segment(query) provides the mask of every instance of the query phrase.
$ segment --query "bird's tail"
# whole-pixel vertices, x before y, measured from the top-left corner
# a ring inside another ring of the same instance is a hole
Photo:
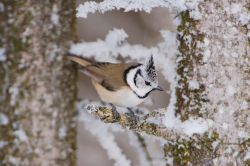
[[[82,69],[80,71],[91,78],[97,82],[101,82],[103,78],[101,76],[97,69],[99,68],[95,65],[97,63],[93,61],[92,60],[77,56],[72,55],[68,55],[67,58],[81,65],[82,67]]]
[[[85,58],[73,55],[68,55],[67,58],[79,64],[84,67],[90,66],[92,63],[92,61]]]

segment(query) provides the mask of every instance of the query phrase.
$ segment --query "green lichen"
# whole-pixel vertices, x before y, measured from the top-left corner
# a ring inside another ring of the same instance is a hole
[[[13,155],[17,153],[18,150],[12,148],[14,144],[13,141],[14,141],[13,128],[12,123],[16,121],[17,117],[14,111],[14,108],[9,105],[10,98],[10,94],[8,92],[9,85],[5,80],[7,76],[9,82],[14,82],[14,74],[13,75],[9,75],[10,70],[9,69],[13,70],[13,74],[16,71],[18,63],[13,63],[12,61],[8,61],[9,57],[9,48],[6,48],[6,40],[10,34],[8,32],[8,28],[6,28],[6,25],[11,28],[11,25],[8,25],[9,13],[7,12],[13,12],[12,10],[12,6],[9,6],[9,2],[5,1],[2,2],[5,8],[5,11],[0,13],[1,22],[0,23],[0,28],[3,33],[0,34],[1,46],[5,48],[7,52],[6,53],[7,61],[0,63],[0,77],[1,82],[0,87],[1,98],[0,103],[0,112],[5,114],[8,118],[9,120],[9,124],[0,126],[0,133],[4,133],[5,134],[0,134],[0,139],[1,141],[5,141],[8,143],[5,147],[0,150],[0,164],[1,166],[1,162],[5,160],[6,156],[9,152],[13,152]],[[9,44],[9,46],[14,45],[11,40],[8,40]],[[14,60],[17,61],[19,60]]]
[[[176,113],[181,115],[181,120],[187,120],[191,116],[203,116],[201,109],[203,103],[207,101],[206,97],[203,93],[205,89],[204,85],[200,85],[198,89],[189,89],[189,81],[196,77],[197,80],[197,73],[195,70],[196,66],[202,65],[202,52],[198,46],[198,44],[203,42],[204,38],[204,34],[200,33],[197,27],[199,22],[191,18],[188,11],[185,11],[180,14],[181,22],[177,29],[178,30],[178,34],[177,38],[179,42],[179,48],[178,46],[179,53],[177,58],[178,60],[177,73],[180,78],[178,81],[178,87],[176,90],[177,101],[176,106]],[[212,164],[212,159],[216,156],[212,144],[219,139],[218,133],[214,132],[208,136],[208,133],[201,136],[197,135],[193,136],[189,140],[183,139],[179,139],[173,143],[169,143],[165,144],[164,148],[165,156],[169,156],[173,157],[173,161],[175,166],[197,165]]]
[[[196,26],[198,22],[192,19],[189,14],[189,11],[185,11],[180,14],[181,20],[182,20],[181,24],[177,27],[178,33],[179,47],[178,49],[180,53],[177,59],[180,59],[178,63],[177,72],[181,79],[178,82],[179,86],[176,90],[177,102],[176,106],[177,106],[176,114],[177,113],[181,115],[182,120],[186,120],[191,115],[201,116],[200,109],[203,102],[206,102],[206,98],[201,94],[204,90],[204,86],[200,85],[199,89],[193,90],[189,89],[189,80],[193,78],[196,74],[194,70],[195,66],[202,64],[202,56],[200,51],[197,46],[199,42],[203,42],[205,36],[199,32]]]
[[[244,154],[245,155],[247,154],[245,153],[249,151],[248,150],[250,147],[250,138],[248,138],[248,139],[241,143],[240,148],[241,146],[242,151]],[[250,166],[250,159],[248,159],[244,161],[244,163],[246,166]]]
[[[212,163],[213,158],[217,157],[216,156],[212,144],[219,139],[218,137],[218,133],[215,132],[210,135],[212,136],[205,135],[201,137],[199,136],[194,137],[190,140],[178,140],[174,143],[168,143],[164,145],[164,148],[165,156],[169,156],[173,157],[173,164],[176,166],[187,166],[192,164],[193,165],[202,165]]]

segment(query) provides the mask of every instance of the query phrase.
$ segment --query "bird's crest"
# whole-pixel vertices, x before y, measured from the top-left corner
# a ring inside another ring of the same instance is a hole
[[[146,65],[145,66],[146,72],[148,76],[151,81],[156,81],[157,78],[155,77],[157,77],[156,72],[156,71],[155,67],[154,62],[152,54],[146,62]]]

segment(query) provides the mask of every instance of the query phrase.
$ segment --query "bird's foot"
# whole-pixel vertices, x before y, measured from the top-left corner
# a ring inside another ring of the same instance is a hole
[[[120,120],[120,115],[117,110],[115,106],[111,103],[109,103],[111,107],[113,119],[114,119],[113,122],[116,122],[119,118]]]

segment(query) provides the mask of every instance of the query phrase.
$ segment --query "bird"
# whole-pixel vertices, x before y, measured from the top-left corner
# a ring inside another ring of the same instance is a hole
[[[99,96],[103,102],[111,104],[117,106],[130,108],[135,107],[143,102],[153,90],[164,91],[158,84],[157,76],[153,58],[152,54],[143,64],[139,63],[121,63],[99,62],[93,60],[74,55],[68,55],[67,57],[71,60],[77,63],[82,67],[81,72],[90,77],[95,88]]]

